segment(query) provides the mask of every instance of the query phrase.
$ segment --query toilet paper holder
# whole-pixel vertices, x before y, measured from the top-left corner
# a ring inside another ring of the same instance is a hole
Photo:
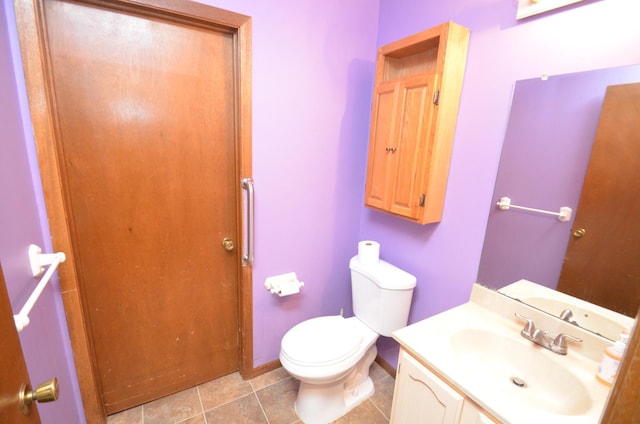
[[[266,289],[272,294],[276,294],[281,297],[299,293],[302,286],[304,286],[304,282],[299,281],[295,272],[269,277],[267,277],[264,284]]]

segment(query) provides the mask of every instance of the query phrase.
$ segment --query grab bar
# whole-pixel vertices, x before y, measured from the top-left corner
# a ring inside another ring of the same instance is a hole
[[[44,266],[49,265],[49,267],[36,287],[19,313],[14,315],[14,321],[18,332],[22,331],[30,322],[29,315],[33,307],[38,299],[60,263],[64,262],[66,258],[65,254],[61,252],[50,254],[42,254],[41,247],[31,244],[28,252],[33,276],[37,278],[44,270]]]
[[[242,259],[242,265],[252,265],[254,258],[254,181],[250,178],[243,178],[241,181],[241,185],[243,189],[247,190],[247,215],[246,213],[247,221],[247,246],[246,253]]]
[[[515,205],[511,204],[511,199],[508,197],[502,197],[498,203],[497,201],[497,206],[502,210],[506,211],[512,208],[522,210],[543,214],[552,215],[557,217],[560,221],[565,222],[570,221],[572,214],[572,209],[569,207],[561,207],[559,212],[555,212],[538,209]]]

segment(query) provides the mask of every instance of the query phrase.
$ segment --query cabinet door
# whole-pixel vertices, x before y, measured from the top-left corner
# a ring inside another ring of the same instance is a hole
[[[365,204],[371,207],[380,209],[387,210],[388,196],[392,172],[391,167],[392,163],[387,159],[392,145],[395,132],[395,117],[399,83],[395,82],[380,84],[375,88],[373,101],[370,142],[368,157],[368,164],[365,194]]]
[[[459,424],[498,424],[500,423],[489,416],[485,411],[471,400],[467,398],[464,402],[463,408]]]
[[[393,173],[389,209],[392,213],[418,220],[421,212],[421,196],[426,194],[425,190],[427,173],[429,168],[430,148],[432,142],[433,102],[433,75],[422,75],[403,79],[398,89],[396,119],[395,144],[391,147],[389,157],[392,162]]]
[[[391,423],[404,424],[418,423],[449,424],[457,424],[460,419],[464,398],[416,360],[405,352],[401,351],[395,387],[391,418]]]
[[[416,220],[420,217],[420,203],[426,184],[428,170],[433,117],[433,93],[434,75],[419,75],[379,84],[374,93],[373,108],[365,200],[365,205]]]

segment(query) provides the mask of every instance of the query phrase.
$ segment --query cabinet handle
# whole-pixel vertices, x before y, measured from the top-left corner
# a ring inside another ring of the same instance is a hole
[[[390,152],[393,153],[398,149],[396,148],[388,147],[384,150],[388,153]]]

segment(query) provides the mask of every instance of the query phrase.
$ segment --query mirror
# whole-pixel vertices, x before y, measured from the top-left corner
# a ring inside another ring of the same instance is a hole
[[[504,288],[524,278],[549,292],[557,287],[571,233],[573,220],[577,209],[607,86],[640,82],[640,65],[517,81],[515,86],[510,114],[497,175],[478,274],[478,283],[525,301],[522,293],[513,294],[512,288]],[[504,197],[509,197],[512,204],[559,213],[560,207],[571,207],[573,217],[565,223],[553,216],[518,210],[501,210],[496,204]],[[589,328],[584,316],[579,317],[575,316],[569,320],[611,339],[617,339],[619,332],[604,335],[601,329]],[[556,316],[564,310],[549,310],[551,302],[558,308],[558,302],[531,301],[532,305]],[[621,316],[623,321],[632,323],[632,318]]]

